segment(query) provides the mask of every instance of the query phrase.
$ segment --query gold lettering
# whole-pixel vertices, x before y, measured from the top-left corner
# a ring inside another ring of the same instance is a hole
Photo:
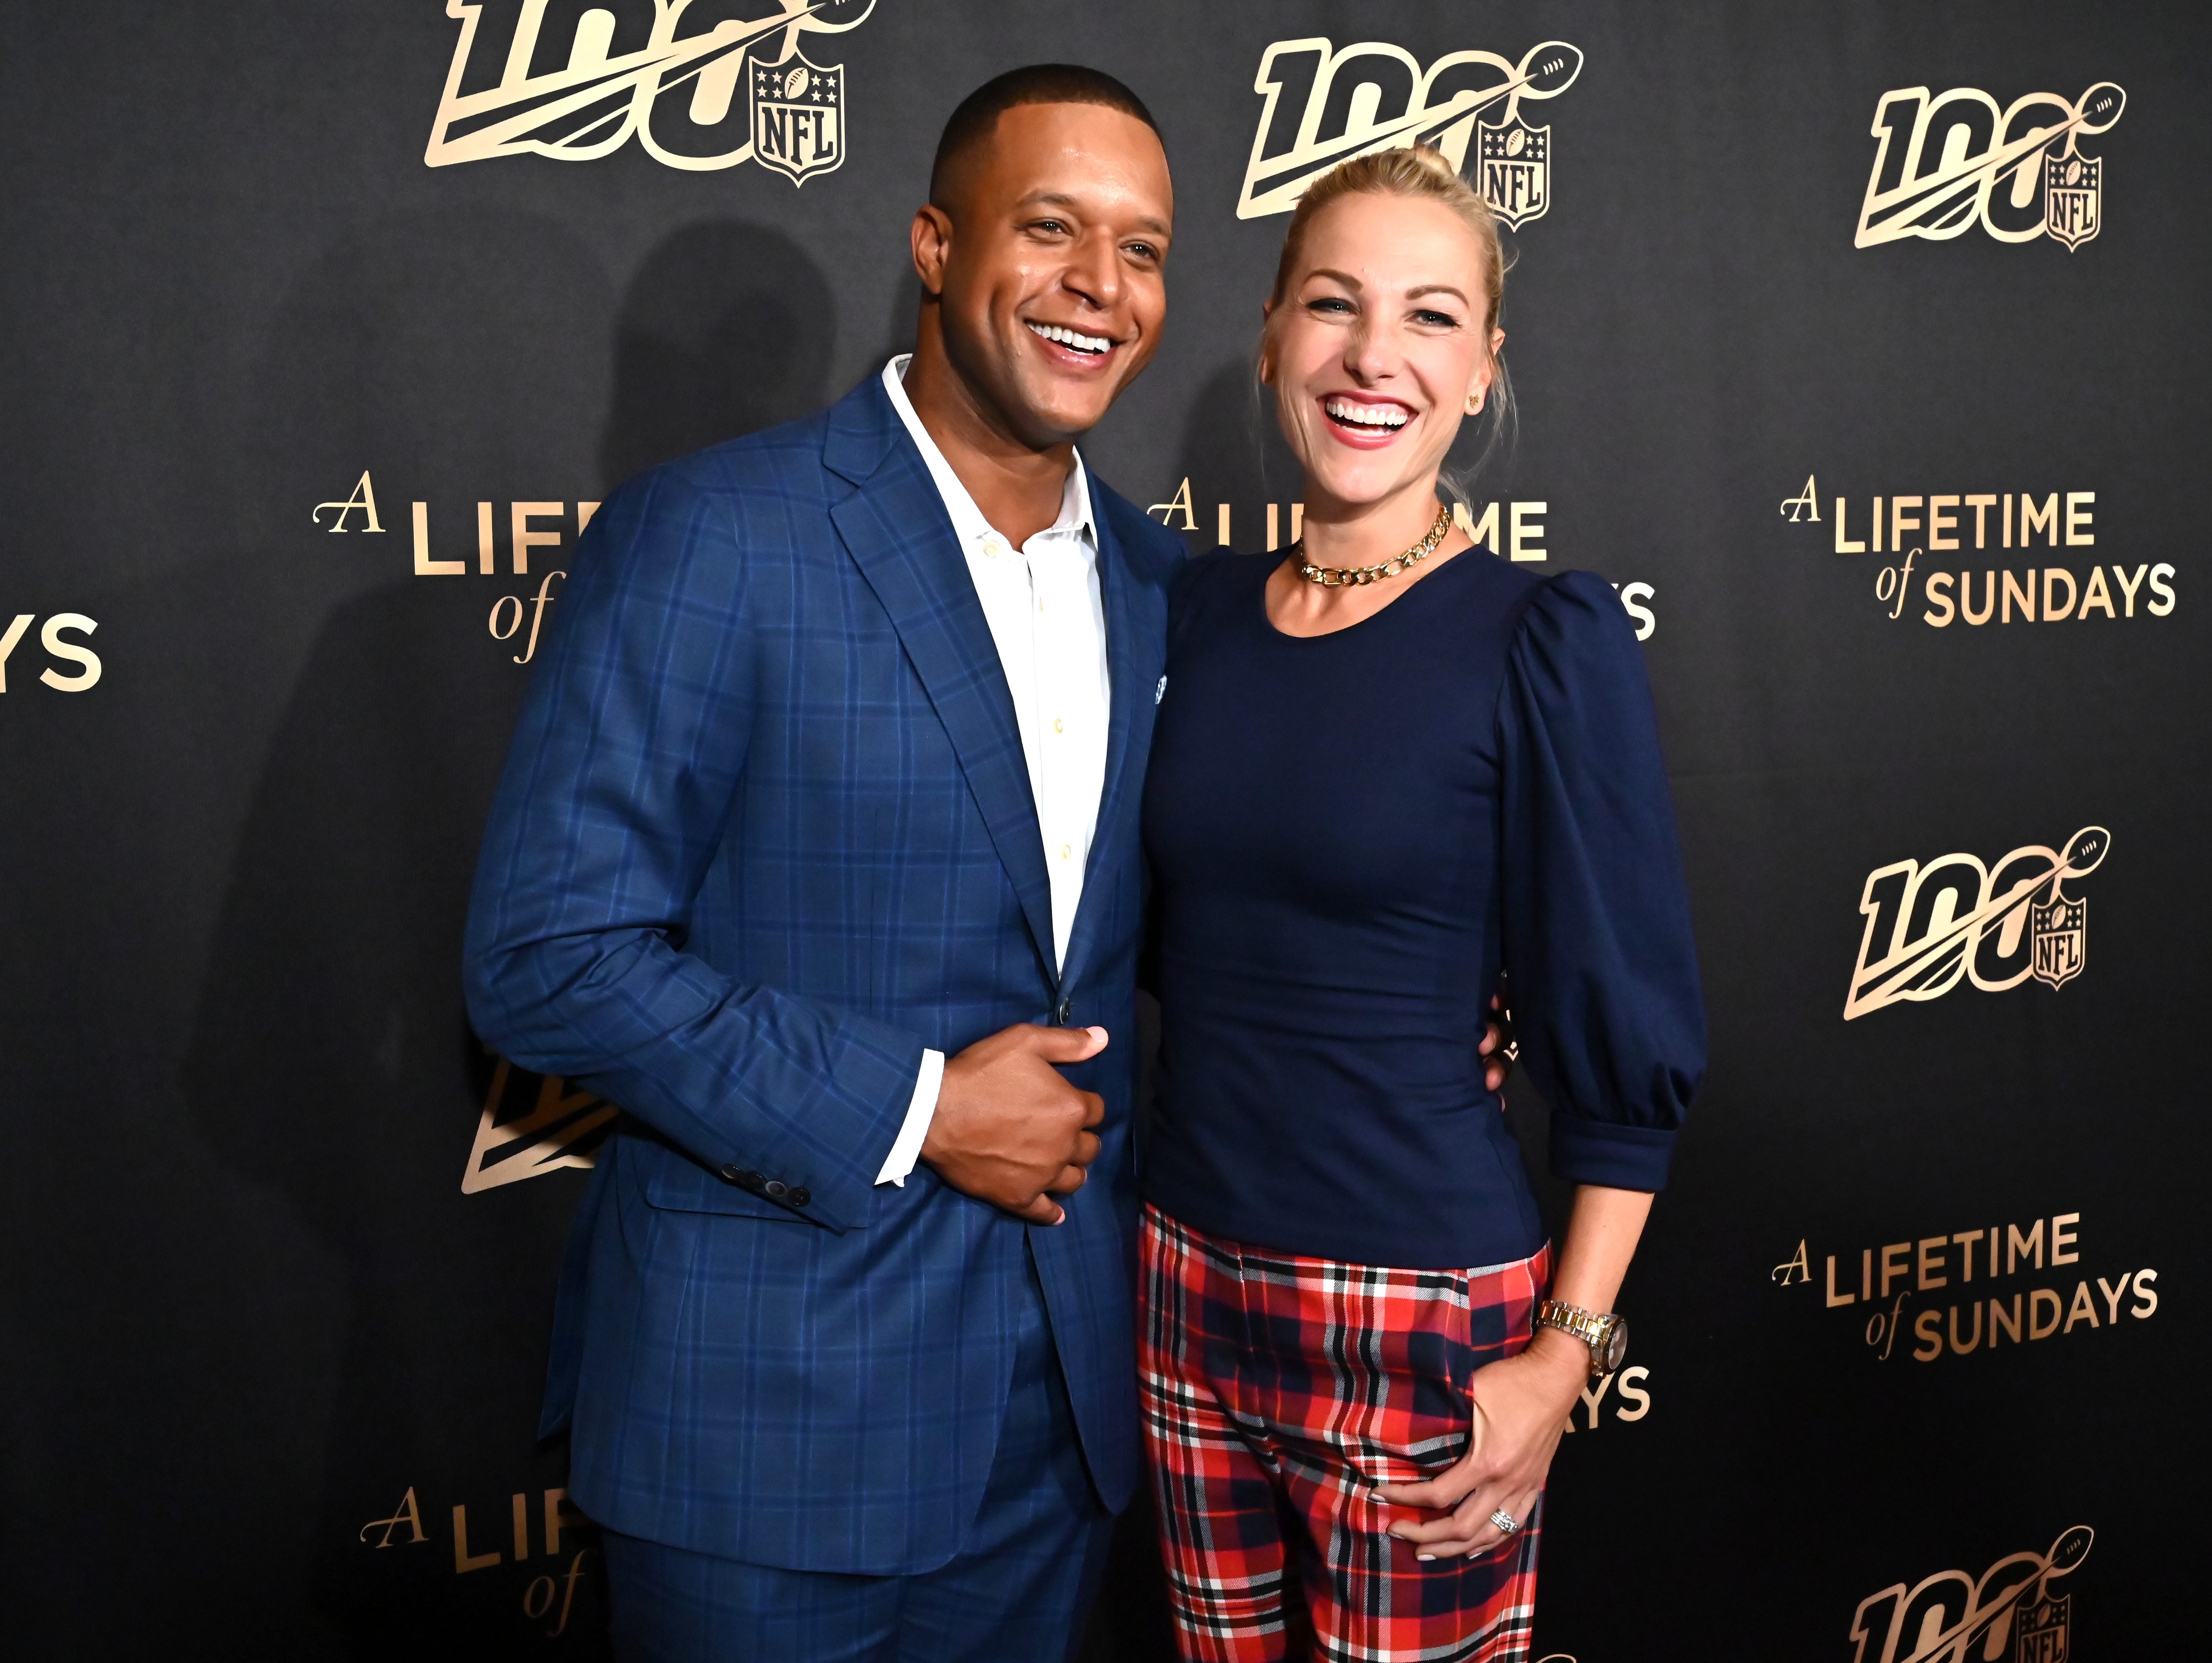
[[[2044,1269],[2044,1223],[2038,1218],[2033,1230],[2023,1237],[2015,1226],[2007,1226],[2008,1242],[2006,1274],[2014,1274],[2021,1259],[2033,1254],[2033,1267],[2039,1270]]]
[[[1881,1295],[1885,1299],[1889,1297],[1893,1282],[1910,1274],[1909,1259],[1912,1245],[1909,1241],[1885,1246],[1881,1250]]]
[[[575,505],[577,525],[577,533],[580,539],[601,505],[598,501],[579,501]],[[1189,529],[1196,529],[1194,524]]]
[[[1974,546],[1978,551],[1985,547],[1985,522],[1987,508],[1995,505],[1997,501],[1996,495],[1985,494],[1966,495],[1961,500],[1966,506],[1973,509],[1975,515]]]
[[[35,620],[35,613],[26,613],[15,616],[3,634],[0,634],[0,695],[7,691],[5,665],[30,625]]]
[[[2078,1251],[2061,1251],[2072,1248],[2077,1239],[2076,1232],[2065,1227],[2078,1226],[2081,1215],[2076,1212],[2053,1216],[2051,1221],[2050,1243],[2050,1262],[2052,1266],[2076,1262],[2079,1257]]]
[[[2034,1342],[2050,1337],[2057,1331],[2063,1307],[2059,1295],[2053,1290],[2046,1288],[2032,1289],[2028,1297],[2028,1338]],[[2047,1301],[2050,1315],[2048,1322],[2043,1321],[2041,1314]]]
[[[489,576],[495,574],[496,570],[494,531],[493,504],[488,501],[479,501],[477,505],[478,570],[479,575]]]
[[[1917,1244],[1916,1291],[1926,1291],[1948,1285],[1948,1276],[1942,1272],[1942,1252],[1948,1243],[1946,1237],[1939,1236],[1921,1240]]]
[[[1923,1362],[1935,1360],[1943,1353],[1943,1342],[1940,1326],[1942,1320],[1940,1313],[1931,1308],[1922,1312],[1912,1327],[1917,1343],[1911,1355],[1914,1361]]]
[[[1454,521],[1468,537],[1473,544],[1486,544],[1490,552],[1495,555],[1498,553],[1498,513],[1497,502],[1488,503],[1480,521],[1475,520],[1464,503],[1455,503]]]
[[[1998,1299],[1992,1297],[1988,1302],[1990,1322],[1989,1342],[1993,1350],[1996,1345],[1999,1330],[2002,1326],[2013,1343],[2019,1344],[2021,1340],[2021,1296],[2016,1293],[2012,1299],[2008,1315],[2006,1307]]]
[[[2093,607],[2101,607],[2107,618],[2116,618],[2116,613],[2102,566],[2093,566],[2091,577],[2084,591],[2077,618],[2086,622]]]
[[[562,540],[561,533],[533,531],[528,523],[534,518],[561,515],[565,506],[559,503],[532,502],[514,502],[509,505],[513,575],[529,575],[529,549],[540,546],[557,546]]]
[[[1948,572],[1936,572],[1929,575],[1926,582],[1926,594],[1932,606],[1923,614],[1923,621],[1934,628],[1948,627],[1954,619],[1956,609],[1948,592],[1954,576]],[[1943,610],[1940,615],[1934,610],[1934,605],[1940,605]]]
[[[1891,545],[1893,551],[1902,552],[1906,533],[1921,530],[1921,521],[1917,513],[1908,517],[1903,510],[1909,507],[1917,510],[1923,506],[1923,497],[1915,496],[1893,496],[1891,499]]]
[[[2042,596],[2044,621],[2061,621],[2073,614],[2077,592],[2075,581],[2070,570],[2061,568],[2048,568],[2044,571]],[[2055,581],[2063,580],[2069,593],[2063,609],[2054,610],[2052,594]]]
[[[427,503],[417,500],[412,503],[414,575],[420,576],[459,575],[466,572],[465,562],[461,560],[431,559],[429,553]]]
[[[1839,496],[1833,499],[1836,510],[1833,546],[1837,554],[1866,552],[1867,545],[1865,539],[1850,539],[1846,533],[1847,499]]]
[[[1509,546],[1510,558],[1514,561],[1542,562],[1547,560],[1547,551],[1540,545],[1546,530],[1540,521],[1548,511],[1547,502],[1516,502],[1510,503]]]
[[[356,509],[365,511],[365,532],[381,533],[384,530],[379,520],[369,471],[365,469],[349,499],[317,503],[310,518],[319,529],[319,515],[326,509],[338,509],[334,524],[327,529],[333,533],[345,533],[349,529],[345,522],[349,513]]]
[[[2058,532],[2057,493],[2048,494],[2039,509],[2030,496],[2024,493],[2021,496],[2021,545],[2026,548],[2034,531],[2039,528],[2046,531],[2047,546],[2057,546]]]
[[[1186,476],[1181,482],[1177,490],[1168,501],[1153,504],[1146,509],[1147,515],[1161,515],[1163,525],[1173,529],[1197,530],[1193,509],[1190,479]],[[1178,510],[1183,516],[1183,523],[1180,527],[1174,526],[1173,516]]]
[[[1826,1308],[1834,1308],[1855,1302],[1857,1296],[1847,1288],[1839,1294],[1836,1287],[1836,1256],[1830,1255],[1826,1257]]]
[[[2082,506],[2094,503],[2094,492],[2068,492],[2065,496],[2065,543],[2075,546],[2094,545],[2094,534],[2083,528],[2092,524],[2093,515]]]
[[[470,1553],[465,1505],[457,1503],[453,1508],[453,1550],[456,1575],[466,1574],[501,1563],[502,1556],[497,1550],[473,1556]]]
[[[1942,512],[1947,508],[1956,509],[1961,500],[1957,495],[1932,495],[1928,499],[1927,549],[1931,552],[1956,551],[1960,545],[1958,538],[1942,534],[1955,529],[1957,522],[1956,515]]]
[[[2069,1334],[2077,1323],[2086,1320],[2093,1329],[2102,1326],[2096,1315],[2087,1282],[2084,1281],[2077,1283],[2063,1331]]]
[[[1949,1307],[1947,1325],[1951,1350],[1955,1355],[1969,1355],[1979,1347],[1982,1336],[1982,1308],[1978,1301],[1968,1306],[1974,1319],[1970,1338],[1961,1344],[1956,1329],[1957,1306]]]
[[[2034,574],[2032,569],[2026,576],[2025,588],[2016,582],[2014,574],[2008,570],[2002,574],[2003,590],[2001,622],[2008,624],[2011,621],[2013,606],[2017,600],[2026,621],[2035,621],[2036,584]]]
[[[1973,1278],[1973,1245],[1981,1240],[1984,1232],[1978,1230],[1954,1234],[1949,1240],[1965,1248],[1961,1258],[1961,1282],[1971,1282]]]
[[[365,1541],[369,1530],[383,1526],[383,1534],[375,1545],[380,1550],[392,1545],[391,1537],[393,1530],[404,1522],[410,1527],[411,1534],[409,1545],[424,1543],[428,1539],[423,1530],[414,1488],[410,1486],[405,1493],[400,1504],[391,1517],[372,1520],[362,1526],[356,1539]]]
[[[1802,512],[1807,522],[1817,523],[1820,519],[1814,476],[1809,474],[1802,491],[1796,496],[1783,499],[1778,509],[1793,523],[1798,523]],[[1838,502],[1838,512],[1840,516],[1842,504]]]
[[[562,1539],[564,1530],[573,1531],[586,1526],[589,1521],[566,1502],[568,1494],[565,1488],[546,1489],[543,1496],[543,1532],[547,1556],[557,1557],[562,1550]]]
[[[1978,613],[1971,606],[1972,573],[1966,570],[1960,574],[1960,613],[1970,626],[1979,626],[1989,622],[1996,606],[1996,573],[1993,570],[1984,570],[1985,605]]]
[[[529,1513],[526,1493],[518,1492],[511,1495],[511,1516],[514,1556],[518,1563],[530,1556],[528,1528]]]

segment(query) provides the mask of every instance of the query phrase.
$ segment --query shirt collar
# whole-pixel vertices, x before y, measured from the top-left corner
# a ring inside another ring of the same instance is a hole
[[[912,354],[894,356],[885,365],[882,379],[893,406],[916,446],[947,509],[957,534],[964,546],[998,533],[991,527],[924,426],[905,393],[902,383]],[[1054,525],[1038,535],[1073,534],[1096,547],[1096,532],[1086,472],[1079,449],[1064,490],[1061,510]]]

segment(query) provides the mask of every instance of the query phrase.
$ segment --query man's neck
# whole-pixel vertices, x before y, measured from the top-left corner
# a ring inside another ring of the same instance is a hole
[[[925,327],[902,384],[916,415],[988,523],[1019,547],[1060,518],[1067,479],[1075,462],[1072,439],[1039,449],[1014,436],[956,371],[933,332]]]

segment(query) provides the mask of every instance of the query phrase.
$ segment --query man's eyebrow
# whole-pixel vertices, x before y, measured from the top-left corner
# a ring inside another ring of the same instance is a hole
[[[1038,206],[1056,206],[1079,212],[1082,206],[1074,197],[1063,192],[1039,191],[1018,199],[1016,204],[1018,210]],[[1171,226],[1155,216],[1145,216],[1135,221],[1137,228],[1164,237],[1172,236]]]

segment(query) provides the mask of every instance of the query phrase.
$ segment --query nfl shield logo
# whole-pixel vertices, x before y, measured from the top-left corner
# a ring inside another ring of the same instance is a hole
[[[1514,228],[1546,213],[1549,206],[1549,128],[1530,127],[1516,118],[1496,125],[1477,123],[1479,174],[1478,188],[1499,217]]]
[[[760,164],[786,174],[797,185],[811,175],[840,168],[845,155],[843,65],[822,66],[812,64],[795,47],[790,55],[777,63],[749,60],[749,92],[754,155]]]
[[[2024,1601],[2018,1608],[2019,1622],[2013,1663],[2067,1663],[2070,1656],[2070,1595]]]
[[[2100,227],[2101,159],[2076,155],[2045,157],[2047,235],[2064,244],[2070,253],[2097,235]]]
[[[2056,989],[2081,972],[2086,958],[2086,901],[2066,897],[2062,889],[2054,886],[2052,904],[2033,907],[2034,977]]]

